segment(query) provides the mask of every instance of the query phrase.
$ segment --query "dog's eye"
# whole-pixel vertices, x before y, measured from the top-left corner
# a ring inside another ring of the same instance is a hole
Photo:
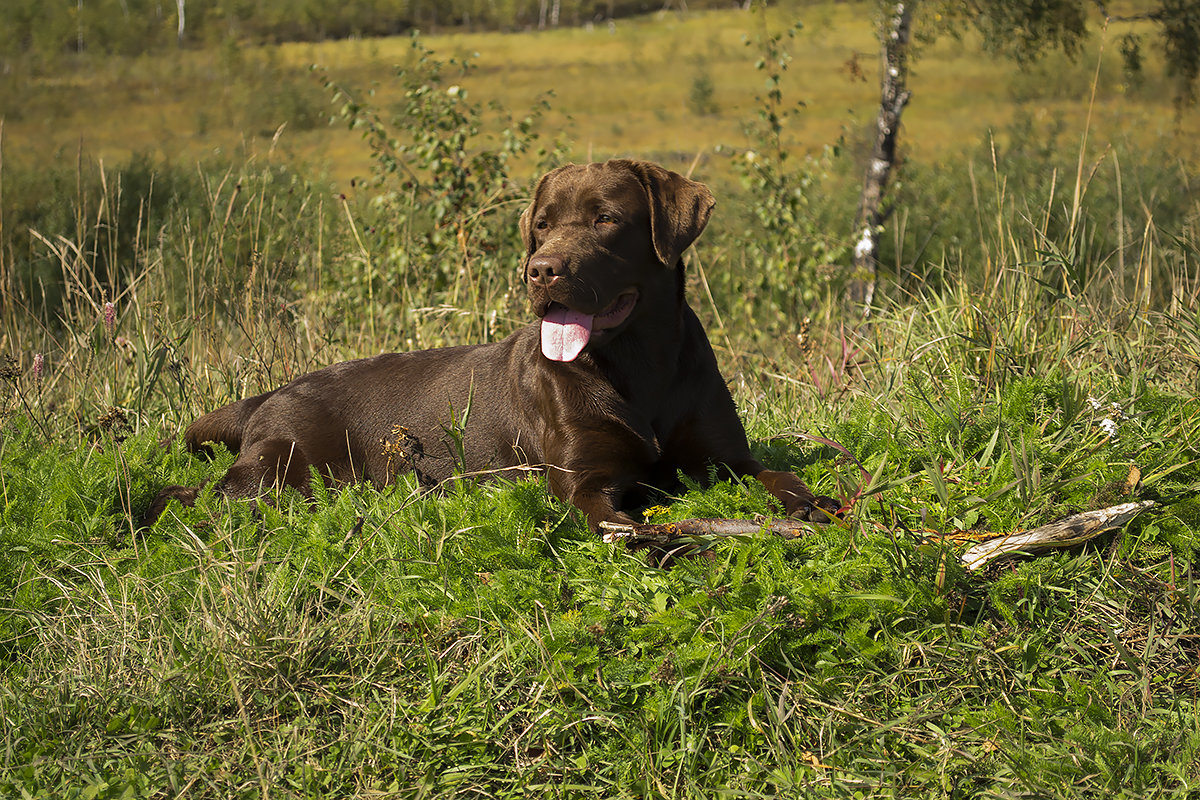
[[[610,215],[606,214],[600,214],[596,220],[596,224],[612,224],[616,223],[616,219]]]
[[[544,219],[539,219],[535,224],[535,228],[538,230],[544,230],[549,227],[549,223]]]

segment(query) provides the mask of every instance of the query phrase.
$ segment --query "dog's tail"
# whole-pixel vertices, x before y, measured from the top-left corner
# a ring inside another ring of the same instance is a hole
[[[194,453],[205,453],[211,455],[210,443],[219,443],[224,445],[232,452],[238,452],[241,447],[245,426],[252,415],[274,392],[272,391],[231,403],[196,419],[186,430],[184,436],[188,449]]]

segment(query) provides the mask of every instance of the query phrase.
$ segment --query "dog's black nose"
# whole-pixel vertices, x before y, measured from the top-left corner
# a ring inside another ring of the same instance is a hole
[[[528,262],[526,272],[528,280],[535,283],[548,286],[564,272],[564,261],[559,257],[544,255],[535,255]]]

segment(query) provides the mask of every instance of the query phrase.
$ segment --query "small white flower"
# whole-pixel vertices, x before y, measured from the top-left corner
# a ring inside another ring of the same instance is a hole
[[[460,86],[456,85],[451,85],[447,90],[447,94],[452,97],[456,96],[461,92]]]
[[[1102,409],[1103,405],[1101,401],[1094,397],[1089,396],[1087,399],[1087,402],[1093,411],[1098,411]]]
[[[1110,405],[1111,409],[1112,415],[1115,419],[1123,419],[1125,415],[1120,405],[1114,402]]]
[[[1099,426],[1104,432],[1107,438],[1111,438],[1116,435],[1118,428],[1118,423],[1110,418],[1106,418],[1100,421]]]
[[[758,157],[756,152],[752,150],[747,150],[744,155],[745,160],[749,163],[754,163]]]

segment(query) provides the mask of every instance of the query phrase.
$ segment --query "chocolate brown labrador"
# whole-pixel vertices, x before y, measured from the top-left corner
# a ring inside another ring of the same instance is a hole
[[[185,432],[186,445],[195,453],[218,441],[239,455],[215,489],[231,497],[254,497],[274,486],[288,485],[308,493],[311,467],[333,483],[367,480],[385,486],[401,471],[413,470],[424,485],[434,485],[459,473],[515,477],[531,466],[547,470],[550,490],[582,511],[594,531],[602,521],[632,523],[627,511],[645,500],[644,488],[674,485],[680,472],[703,480],[713,464],[761,481],[790,515],[824,522],[837,501],[816,497],[794,473],[769,470],[751,455],[743,427],[704,330],[684,296],[684,253],[706,226],[715,202],[707,186],[650,163],[613,159],[604,163],[563,166],[542,177],[519,223],[526,252],[523,277],[536,322],[495,343],[383,355],[340,363],[305,375],[276,390],[234,402],[197,419]],[[172,497],[190,506],[199,488],[174,486],[162,489],[143,518],[156,520]]]

